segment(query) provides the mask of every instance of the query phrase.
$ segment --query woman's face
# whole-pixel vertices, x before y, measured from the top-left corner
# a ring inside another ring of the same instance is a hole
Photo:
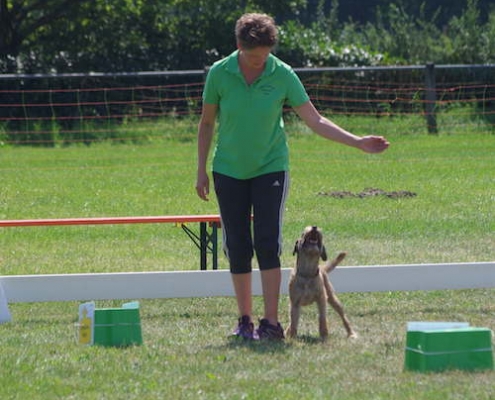
[[[268,57],[272,49],[271,47],[257,47],[250,49],[244,49],[239,46],[240,53],[243,61],[247,67],[254,69],[259,69],[263,68]]]

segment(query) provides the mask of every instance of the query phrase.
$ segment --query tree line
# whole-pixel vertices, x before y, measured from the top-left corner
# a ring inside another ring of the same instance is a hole
[[[319,66],[353,66],[438,63],[473,64],[495,63],[495,10],[491,0],[466,0],[455,2],[448,0],[429,0],[419,4],[414,0],[343,0],[242,0],[78,0],[0,0],[0,73],[62,73],[95,71],[110,72],[161,70],[201,69],[231,52],[235,46],[233,31],[235,22],[242,13],[256,11],[272,14],[280,27],[280,42],[275,51],[285,61],[296,67]]]

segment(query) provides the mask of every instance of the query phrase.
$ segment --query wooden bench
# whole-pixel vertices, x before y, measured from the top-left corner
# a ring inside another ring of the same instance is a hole
[[[174,216],[154,216],[132,217],[110,217],[76,218],[52,219],[35,219],[13,220],[0,220],[0,228],[5,227],[63,226],[66,225],[102,225],[125,224],[166,223],[173,223],[180,226],[197,247],[200,252],[200,270],[206,270],[208,265],[208,254],[211,254],[211,265],[213,270],[218,269],[218,252],[217,245],[218,229],[222,223],[219,215],[176,215]],[[199,233],[189,228],[188,224],[199,223]]]

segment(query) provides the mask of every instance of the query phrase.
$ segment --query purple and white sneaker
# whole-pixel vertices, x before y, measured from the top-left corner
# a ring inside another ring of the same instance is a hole
[[[257,340],[257,335],[255,330],[254,325],[251,321],[250,316],[244,315],[238,319],[238,325],[231,335],[234,338],[238,338],[246,340]]]

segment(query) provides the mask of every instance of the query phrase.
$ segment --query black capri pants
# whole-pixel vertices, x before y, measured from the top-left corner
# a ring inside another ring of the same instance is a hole
[[[214,185],[220,211],[223,239],[223,250],[229,262],[231,273],[235,274],[248,273],[252,271],[252,260],[255,252],[260,270],[280,268],[280,257],[282,249],[282,224],[284,208],[289,185],[289,175],[287,171],[281,171],[267,174],[248,179],[236,179],[213,171]],[[251,226],[251,213],[254,217]]]

